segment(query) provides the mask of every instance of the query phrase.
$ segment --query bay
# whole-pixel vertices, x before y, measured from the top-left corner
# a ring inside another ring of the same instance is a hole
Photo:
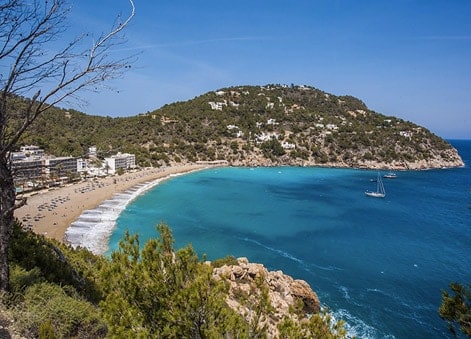
[[[110,251],[116,248],[125,231],[139,234],[142,243],[149,238],[157,236],[155,225],[163,221],[171,227],[178,248],[191,243],[197,252],[211,260],[228,255],[247,257],[251,262],[263,263],[269,270],[281,270],[297,279],[306,280],[336,317],[346,320],[350,334],[363,338],[407,338],[414,337],[441,338],[449,336],[446,325],[438,316],[442,290],[452,281],[471,283],[471,169],[471,141],[452,141],[467,165],[463,168],[397,172],[397,179],[384,179],[387,196],[383,199],[367,198],[363,191],[375,188],[376,171],[348,169],[284,167],[268,168],[217,168],[176,177],[161,183],[130,203],[118,218],[109,242]]]

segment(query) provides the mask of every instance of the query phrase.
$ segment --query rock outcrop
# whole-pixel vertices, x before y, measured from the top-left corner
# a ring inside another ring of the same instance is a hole
[[[227,303],[230,307],[242,315],[251,323],[256,316],[254,309],[262,303],[262,289],[265,288],[268,292],[268,299],[271,305],[271,312],[266,313],[261,316],[258,324],[259,328],[266,326],[269,337],[277,337],[278,331],[277,326],[279,322],[288,317],[299,322],[310,314],[320,313],[320,303],[316,294],[311,288],[308,283],[303,280],[296,280],[280,271],[269,271],[261,264],[253,263],[249,263],[247,258],[237,258],[237,264],[224,266],[213,269],[213,276],[217,279],[226,279],[230,285]]]

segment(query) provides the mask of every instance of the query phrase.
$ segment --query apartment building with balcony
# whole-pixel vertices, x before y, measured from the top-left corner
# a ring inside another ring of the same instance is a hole
[[[58,177],[58,178],[71,175],[78,173],[78,167],[77,158],[71,157],[59,157],[49,156],[44,158],[45,166],[45,175],[50,178],[54,177]]]
[[[107,158],[105,158],[105,165],[107,168],[109,174],[115,174],[118,169],[122,169],[127,170],[132,169],[136,167],[135,159],[135,155],[133,154],[123,153],[119,153],[117,154]]]
[[[11,167],[13,176],[16,181],[27,181],[40,179],[44,173],[44,158],[37,156],[28,156],[23,152],[12,152],[10,156],[11,158]]]

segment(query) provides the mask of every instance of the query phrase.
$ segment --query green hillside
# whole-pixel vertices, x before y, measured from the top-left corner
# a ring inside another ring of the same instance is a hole
[[[263,86],[238,86],[207,93],[185,102],[172,103],[154,111],[132,117],[118,118],[91,116],[72,110],[52,110],[40,117],[21,143],[39,145],[51,154],[81,156],[92,145],[96,145],[103,156],[119,151],[135,153],[140,166],[156,166],[184,162],[226,160],[229,164],[238,166],[271,165],[337,166],[344,167],[420,168],[461,166],[462,162],[456,151],[445,141],[421,126],[393,117],[389,117],[370,110],[362,101],[351,96],[336,96],[311,87],[299,86],[267,85]]]

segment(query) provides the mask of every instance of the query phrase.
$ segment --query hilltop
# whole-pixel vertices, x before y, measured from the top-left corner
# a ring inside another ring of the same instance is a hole
[[[463,166],[463,162],[455,149],[447,142],[425,128],[404,120],[372,111],[360,100],[351,96],[336,96],[308,86],[267,85],[263,86],[241,86],[225,88],[207,93],[188,101],[169,104],[151,112],[131,117],[117,118],[92,116],[72,110],[54,109],[41,116],[21,143],[39,145],[51,154],[81,156],[90,145],[96,145],[103,156],[114,151],[135,153],[140,166],[159,166],[167,164],[222,160],[233,166],[272,166],[279,165],[406,169],[419,169]]]

